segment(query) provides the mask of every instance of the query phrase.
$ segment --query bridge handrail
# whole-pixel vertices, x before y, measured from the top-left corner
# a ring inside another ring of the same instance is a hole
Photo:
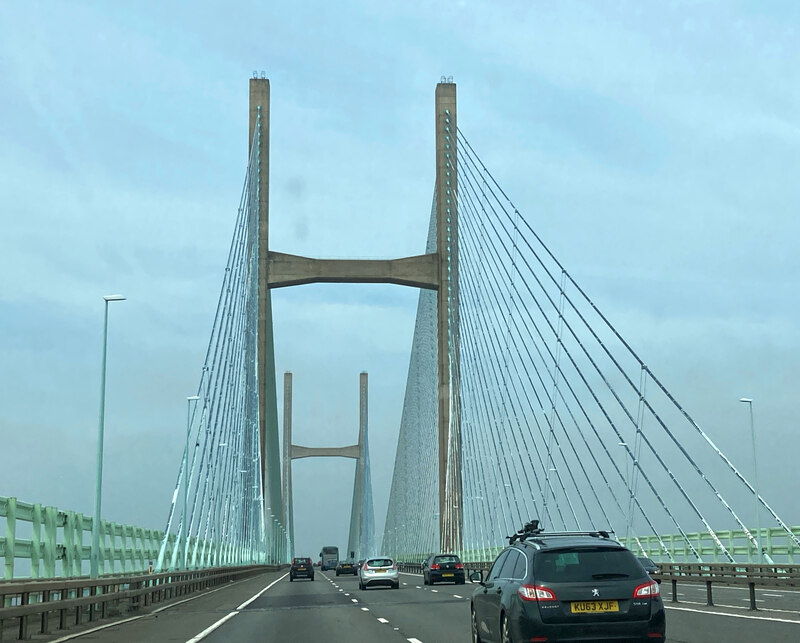
[[[80,513],[39,504],[23,502],[13,497],[0,497],[0,518],[5,518],[5,529],[0,529],[0,560],[4,563],[3,579],[9,580],[15,577],[15,561],[29,561],[31,578],[53,578],[76,577],[85,571],[83,563],[88,563],[91,553],[91,534],[93,519]],[[100,520],[99,562],[101,573],[108,565],[110,573],[116,575],[146,573],[157,558],[164,535],[162,531]],[[233,552],[228,544],[199,540],[193,536],[189,541],[189,549],[203,552],[192,561],[195,568],[213,568],[225,563],[233,564],[248,562],[241,559],[245,552]],[[168,539],[166,551],[168,560],[172,555],[173,549],[178,546],[177,535],[170,533]],[[17,536],[17,527],[20,522],[30,523],[30,537],[22,538]]]

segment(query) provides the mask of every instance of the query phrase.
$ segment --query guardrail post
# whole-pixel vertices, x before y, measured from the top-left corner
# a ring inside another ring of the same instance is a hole
[[[41,619],[40,630],[42,634],[49,634],[49,612],[46,610],[41,613]],[[42,603],[45,604],[50,602],[50,590],[43,590],[42,599]]]
[[[28,615],[23,615],[19,617],[19,631],[18,640],[28,640]],[[22,592],[20,605],[29,605],[29,592]]]
[[[59,629],[62,630],[66,628],[66,620],[67,612],[66,608],[59,608]],[[68,599],[69,592],[66,587],[62,587],[60,591],[60,600],[64,601]]]
[[[753,611],[757,611],[756,599],[755,588],[755,582],[751,580],[748,584],[749,588],[750,605],[749,609]]]
[[[82,605],[76,605],[75,610],[75,626],[80,625],[82,621]],[[75,588],[75,597],[78,598],[83,596],[83,588]]]
[[[706,581],[707,599],[707,606],[713,606],[712,593],[712,581],[708,580]]]
[[[677,596],[677,579],[673,578],[671,579],[671,583],[672,595],[671,602],[675,603],[679,602]]]

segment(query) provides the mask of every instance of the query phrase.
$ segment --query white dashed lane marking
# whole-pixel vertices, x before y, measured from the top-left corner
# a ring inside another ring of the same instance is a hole
[[[369,608],[365,607],[362,607],[361,610],[367,612],[369,611]]]
[[[351,598],[351,600],[353,603],[357,603],[358,601],[357,599]]]
[[[382,617],[377,619],[378,621],[384,624],[387,624],[388,622],[388,620]]]

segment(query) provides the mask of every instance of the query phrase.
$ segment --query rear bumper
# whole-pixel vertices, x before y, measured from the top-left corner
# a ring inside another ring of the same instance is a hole
[[[665,616],[663,610],[652,615],[649,620],[581,623],[543,623],[537,619],[531,620],[525,617],[516,618],[510,623],[515,639],[528,640],[533,637],[547,636],[547,642],[592,642],[596,643],[618,641],[647,641],[651,643],[665,643]]]
[[[373,586],[393,586],[399,584],[399,575],[395,573],[393,574],[376,574],[368,576],[361,576],[361,582],[363,585],[368,587]]]
[[[461,584],[465,582],[465,575],[464,570],[448,570],[446,571],[430,571],[429,576],[432,583],[444,582],[453,582]]]

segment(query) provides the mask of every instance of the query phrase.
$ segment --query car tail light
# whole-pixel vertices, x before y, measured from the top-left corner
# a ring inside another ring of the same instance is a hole
[[[634,598],[643,598],[659,596],[660,594],[660,585],[653,580],[638,586],[633,593]]]
[[[464,569],[464,565],[461,563],[456,563],[455,565],[455,569]]]
[[[438,570],[440,569],[440,565],[436,563],[434,563],[430,565],[430,569],[433,570]]]
[[[524,584],[519,587],[517,594],[525,601],[537,601],[541,602],[548,601],[554,601],[558,600],[554,592],[550,589],[538,586]]]
[[[392,566],[393,571],[394,570],[395,570],[399,569],[397,568],[397,564],[395,561]]]

